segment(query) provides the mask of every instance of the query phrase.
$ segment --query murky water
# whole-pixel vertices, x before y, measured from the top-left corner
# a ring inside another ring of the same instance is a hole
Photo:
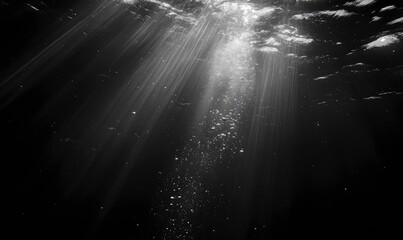
[[[75,4],[56,1],[1,1],[5,30],[0,88],[1,125],[4,135],[3,156],[9,156],[5,164],[4,187],[8,196],[9,230],[3,234],[18,239],[27,233],[10,231],[16,227],[29,229],[29,236],[41,236],[45,238],[139,239],[288,239],[299,237],[335,239],[386,238],[397,234],[402,225],[399,189],[403,182],[399,176],[402,138],[402,21],[403,5],[397,1],[358,0],[244,1],[207,0],[179,1],[136,0],[88,1]]]

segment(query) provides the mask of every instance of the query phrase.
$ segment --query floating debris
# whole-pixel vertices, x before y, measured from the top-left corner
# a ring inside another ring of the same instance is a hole
[[[347,17],[354,15],[355,15],[355,13],[346,11],[347,10],[341,9],[339,10],[329,10],[316,12],[310,13],[306,13],[294,15],[292,18],[296,20],[308,20],[322,16],[327,16],[336,18]]]
[[[394,34],[390,34],[392,35],[386,35],[379,38],[374,41],[371,42],[363,46],[366,50],[379,47],[384,47],[392,44],[395,43],[399,42],[399,38]],[[402,19],[403,21],[403,18]]]
[[[382,12],[391,10],[396,9],[396,6],[392,5],[385,7],[380,10],[379,12]]]
[[[381,99],[381,97],[377,96],[369,96],[371,97],[363,98],[365,100],[372,100]]]
[[[348,6],[362,7],[370,5],[376,2],[375,0],[356,0],[352,2],[348,2],[343,5]]]
[[[388,25],[393,25],[397,23],[402,23],[403,21],[403,17],[399,17],[401,18],[398,18],[394,20],[389,22]]]

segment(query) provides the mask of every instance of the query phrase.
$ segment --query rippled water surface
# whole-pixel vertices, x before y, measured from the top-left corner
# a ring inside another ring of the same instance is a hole
[[[391,0],[243,0],[114,0],[108,1],[4,0],[0,2],[2,34],[1,44],[0,109],[3,165],[2,186],[6,201],[5,207],[6,229],[0,233],[6,239],[38,238],[47,239],[258,239],[400,239],[403,223],[400,191],[403,187],[401,175],[403,103],[403,3]]]

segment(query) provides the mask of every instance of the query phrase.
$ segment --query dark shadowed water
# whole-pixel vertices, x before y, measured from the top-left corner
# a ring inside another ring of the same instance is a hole
[[[1,40],[0,105],[2,210],[3,222],[0,234],[2,239],[251,239],[401,239],[403,227],[402,189],[403,129],[403,4],[396,0],[239,0],[109,0],[60,1],[56,0],[1,0],[0,5]]]

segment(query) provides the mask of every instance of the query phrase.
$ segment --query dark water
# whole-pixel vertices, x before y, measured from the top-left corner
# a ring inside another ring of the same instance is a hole
[[[403,141],[403,54],[403,4],[398,1],[365,0],[351,1],[326,0],[286,1],[146,1],[33,1],[0,1],[1,41],[0,103],[3,209],[2,239],[205,239],[401,239],[403,226],[401,165]]]

